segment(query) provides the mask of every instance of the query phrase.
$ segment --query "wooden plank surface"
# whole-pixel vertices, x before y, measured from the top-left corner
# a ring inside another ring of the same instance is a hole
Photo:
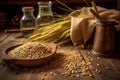
[[[12,45],[14,45],[15,42],[16,44],[15,39],[16,38],[20,36],[20,34],[16,35],[17,34],[4,33],[0,34],[3,36],[1,40],[0,47],[0,80],[16,80],[14,79],[19,80],[24,80],[20,78],[22,78],[21,75],[17,76],[13,76],[15,75],[15,72],[10,69],[6,66],[5,67],[6,63],[5,65],[1,59],[1,55],[4,49]],[[17,41],[18,43],[20,42],[18,41]],[[8,45],[8,43],[9,43],[9,44]],[[8,75],[10,76],[7,76]]]
[[[6,65],[2,68],[0,70],[0,80],[2,79],[3,80],[81,80],[79,79],[84,80],[93,80],[95,79],[89,76],[83,76],[82,77],[81,72],[78,77],[74,76],[73,77],[71,76],[66,76],[62,74],[64,71],[64,69],[63,68],[59,68],[60,65],[58,64],[55,68],[54,64],[50,66],[54,66],[50,68],[49,69],[49,65],[48,67],[46,66],[42,66],[30,68],[22,68],[14,66],[10,66]],[[16,33],[12,34],[10,34],[0,45],[1,49],[0,47],[0,54],[2,54],[2,51],[6,48],[12,45],[23,43],[25,41],[27,41],[23,38],[19,38],[19,36],[22,34]],[[68,47],[62,47],[62,49],[66,48],[64,49],[70,50],[78,54],[80,53],[75,51],[77,50],[75,48],[70,46],[71,47],[66,46]],[[61,47],[59,47],[57,51],[58,54],[60,49],[61,51]],[[89,70],[88,73],[90,73]],[[1,61],[3,64],[2,60]],[[52,74],[50,73],[53,72]],[[47,68],[44,68],[45,67]]]
[[[8,33],[4,33],[2,30],[0,33],[0,44],[11,34]]]
[[[68,52],[66,52],[66,54],[73,51],[73,53],[79,54],[81,55],[77,58],[81,58],[84,60],[79,63],[86,62],[83,64],[87,65],[86,68],[88,67],[87,74],[87,76],[83,76],[82,73],[77,74],[80,76],[76,77],[76,74],[75,72],[74,74],[75,76],[66,76],[62,74],[65,70],[64,69],[59,67],[62,63],[57,65],[53,64],[41,66],[28,68],[27,67],[23,68],[15,66],[10,66],[5,64],[5,66],[3,66],[3,62],[0,58],[0,80],[120,80],[120,59],[118,58],[103,58],[97,57],[91,54],[90,49],[82,49],[76,48],[72,46],[61,46],[63,47],[58,47],[57,52],[58,53],[60,53],[61,50],[66,51],[68,50]],[[3,50],[8,47],[13,45],[23,43],[27,41],[25,39],[20,37],[22,35],[19,33],[15,33],[13,34],[9,34],[9,36],[4,39],[0,39],[3,40],[0,44],[0,55],[1,55]]]
[[[86,61],[91,63],[92,67],[91,72],[92,70],[93,75],[95,76],[95,80],[120,80],[120,66],[119,68],[120,64],[120,59],[106,58],[102,58],[95,56],[91,54],[91,50],[86,50],[82,49],[84,50],[80,50]]]

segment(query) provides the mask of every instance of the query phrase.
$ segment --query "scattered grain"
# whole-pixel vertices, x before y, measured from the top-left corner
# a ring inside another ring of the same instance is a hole
[[[98,69],[95,69],[96,72],[98,72]]]
[[[80,76],[81,75],[77,74],[76,77],[79,78]]]
[[[91,52],[88,52],[89,55]]]
[[[75,77],[75,75],[71,75],[71,77]]]
[[[90,77],[94,77],[90,74],[89,75]]]
[[[98,69],[98,73],[101,73],[100,69],[99,71]]]
[[[100,60],[100,57],[97,57],[98,60]]]
[[[41,80],[45,80],[45,78],[41,78]]]
[[[47,76],[46,71],[46,70],[50,70],[55,68],[58,69],[63,69],[61,73],[61,75],[65,76],[78,77],[81,75],[86,76],[90,76],[88,75],[89,69],[90,64],[92,63],[88,62],[87,63],[86,63],[82,57],[82,55],[77,53],[80,53],[72,47],[72,48],[67,49],[68,47],[67,48],[63,47],[60,47],[60,50],[59,48],[59,46],[55,55],[55,58],[52,59],[50,63],[45,65],[39,70],[44,77]],[[54,75],[54,72],[49,72],[49,74]],[[89,66],[86,64],[88,63],[89,65]]]
[[[88,73],[82,72],[82,76],[86,76],[87,74]]]
[[[51,72],[49,73],[52,75],[55,73]]]
[[[107,70],[110,70],[110,67],[106,67]]]
[[[47,76],[47,73],[43,73],[43,76]]]
[[[97,66],[100,66],[99,62],[98,64],[97,62]]]

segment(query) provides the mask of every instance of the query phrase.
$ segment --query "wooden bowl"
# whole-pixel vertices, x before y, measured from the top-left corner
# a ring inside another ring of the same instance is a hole
[[[54,58],[54,54],[55,54],[57,49],[57,45],[53,43],[48,43],[44,44],[50,47],[51,49],[52,47],[52,53],[44,57],[39,58],[35,59],[20,59],[14,58],[8,55],[9,51],[10,51],[15,48],[19,46],[21,45],[10,46],[12,47],[6,48],[3,52],[2,59],[5,63],[10,64],[16,65],[17,66],[28,67],[42,65],[48,62],[53,58]]]

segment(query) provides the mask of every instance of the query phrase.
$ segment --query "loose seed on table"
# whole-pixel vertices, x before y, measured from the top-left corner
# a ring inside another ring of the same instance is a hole
[[[110,67],[106,67],[107,70],[110,70]]]
[[[76,77],[79,78],[81,76],[77,74]]]
[[[100,57],[97,57],[98,60],[100,60]]]
[[[99,62],[98,64],[97,62],[97,66],[100,66]]]

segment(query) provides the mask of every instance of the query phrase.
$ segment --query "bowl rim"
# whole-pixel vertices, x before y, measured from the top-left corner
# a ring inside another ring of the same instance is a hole
[[[39,58],[31,59],[27,59],[23,58],[25,59],[15,58],[8,55],[8,52],[18,46],[22,45],[23,44],[18,44],[5,48],[2,53],[2,60],[8,63],[8,64],[12,62],[13,65],[15,61],[17,62],[21,61],[19,62],[25,62],[26,60],[26,62],[30,61],[34,62],[32,61],[38,61],[36,60],[41,61],[45,59],[48,60],[46,59],[51,57],[52,58],[55,54],[57,50],[57,44],[53,43],[45,43],[45,45],[47,45],[52,48],[52,53],[49,54],[45,56]],[[18,63],[18,65],[19,65],[19,64]],[[21,66],[21,65],[20,64],[20,66]]]

